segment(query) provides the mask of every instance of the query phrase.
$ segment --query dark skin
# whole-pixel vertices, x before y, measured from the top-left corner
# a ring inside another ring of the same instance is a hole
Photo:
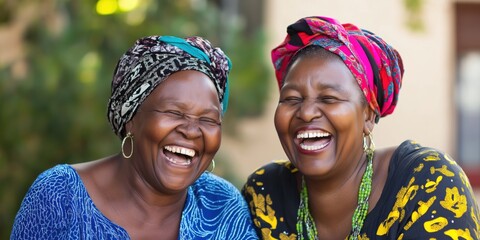
[[[220,145],[221,137],[221,109],[213,82],[205,74],[195,71],[181,71],[171,75],[153,91],[141,105],[132,120],[126,124],[126,130],[134,136],[132,158],[126,159],[120,154],[90,162],[74,165],[95,205],[107,218],[127,231],[132,239],[167,239],[178,239],[179,227],[188,187],[207,169]],[[172,148],[186,150],[192,153],[193,157],[175,154],[167,150]],[[128,139],[123,150],[128,154],[131,150],[130,143]]]
[[[350,71],[338,56],[322,57],[314,55],[300,56],[291,66],[285,78],[285,82],[280,92],[280,99],[275,115],[275,124],[278,135],[286,154],[290,160],[299,170],[297,174],[298,186],[300,191],[302,174],[305,179],[308,191],[310,212],[314,219],[319,237],[323,239],[345,239],[352,230],[352,217],[357,206],[357,199],[360,183],[367,164],[366,155],[363,150],[363,135],[373,132],[375,115],[369,106],[362,100],[364,96]],[[369,200],[369,211],[373,209],[379,199],[386,181],[390,159],[396,147],[376,150],[373,163],[374,172],[372,182],[372,190]],[[323,136],[316,138],[307,137],[309,133]]]

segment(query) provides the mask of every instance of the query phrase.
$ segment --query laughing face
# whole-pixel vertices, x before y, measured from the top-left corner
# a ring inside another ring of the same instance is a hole
[[[327,58],[314,55],[301,56],[294,62],[285,78],[284,84],[281,89],[279,102],[275,115],[275,126],[280,140],[286,154],[290,160],[305,176],[314,177],[327,177],[339,172],[352,172],[347,169],[353,169],[362,156],[363,152],[363,134],[369,122],[368,114],[371,112],[365,103],[363,94],[350,71],[339,57],[333,55]]]
[[[134,135],[134,151],[132,159],[136,170],[146,183],[159,192],[173,193],[184,190],[190,185],[207,169],[220,145],[221,139],[221,114],[220,105],[215,88],[211,80],[203,73],[196,71],[180,71],[171,75],[152,92],[143,103],[132,120],[127,125],[127,130]]]

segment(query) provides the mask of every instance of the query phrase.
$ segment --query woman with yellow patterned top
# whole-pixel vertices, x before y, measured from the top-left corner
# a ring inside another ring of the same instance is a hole
[[[462,169],[446,154],[431,148],[424,147],[413,141],[406,141],[395,147],[376,149],[373,142],[372,131],[379,118],[392,113],[396,105],[403,73],[403,63],[397,51],[375,34],[359,28],[352,24],[341,24],[337,20],[326,17],[305,17],[288,27],[286,40],[272,51],[272,59],[280,91],[279,101],[275,115],[275,127],[284,150],[290,161],[270,163],[253,173],[249,178],[242,191],[248,203],[258,234],[264,239],[461,239],[480,239],[479,210],[469,182]]]

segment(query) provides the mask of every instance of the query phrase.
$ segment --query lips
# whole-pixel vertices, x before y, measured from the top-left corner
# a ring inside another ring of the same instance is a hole
[[[166,145],[168,146],[164,146],[163,151],[166,157],[167,161],[173,164],[173,165],[182,166],[187,166],[191,165],[192,161],[196,155],[196,151],[193,149],[188,148],[180,146],[172,145]]]
[[[296,137],[296,142],[297,142],[300,149],[307,152],[316,151],[322,150],[323,149],[327,147],[331,141],[332,137],[330,133],[320,130],[302,130],[297,132]]]

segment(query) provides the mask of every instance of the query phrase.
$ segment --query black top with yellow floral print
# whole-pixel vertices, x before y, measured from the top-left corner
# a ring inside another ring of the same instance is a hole
[[[362,239],[480,239],[479,209],[469,182],[463,170],[447,155],[434,149],[423,147],[412,141],[405,141],[397,149],[392,157],[388,172],[388,177],[381,196],[377,204],[367,216],[361,233]],[[248,203],[257,232],[262,239],[296,239],[296,222],[299,203],[299,194],[295,174],[298,170],[288,161],[280,161],[265,165],[250,176],[242,191],[245,198]]]

